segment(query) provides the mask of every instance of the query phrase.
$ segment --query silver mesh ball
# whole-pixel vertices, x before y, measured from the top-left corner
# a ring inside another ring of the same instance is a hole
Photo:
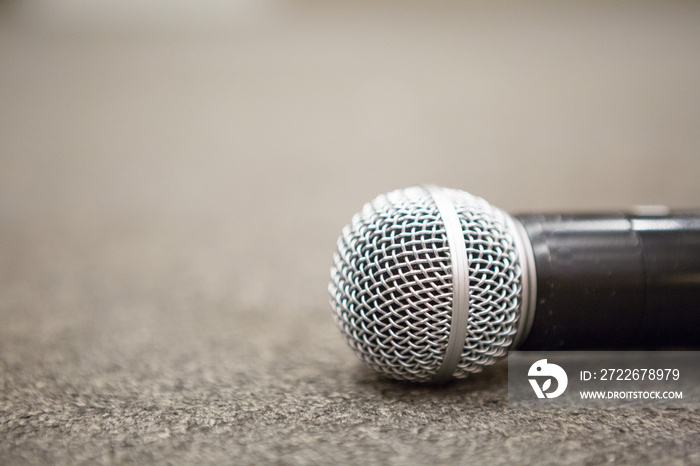
[[[365,363],[376,370],[396,379],[416,381],[430,381],[438,371],[445,353],[450,331],[452,296],[452,276],[449,245],[441,216],[428,190],[421,187],[413,187],[378,196],[355,215],[338,240],[329,288],[335,321],[350,346]],[[466,339],[460,361],[452,377],[465,378],[470,373],[475,373],[505,354],[516,333],[519,316],[521,293],[521,272],[512,232],[507,228],[506,214],[479,198],[462,191],[443,189],[443,194],[449,198],[458,214],[466,246],[469,266],[469,313]]]

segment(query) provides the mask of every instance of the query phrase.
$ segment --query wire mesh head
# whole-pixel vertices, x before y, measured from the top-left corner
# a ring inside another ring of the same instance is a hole
[[[438,371],[447,347],[450,331],[453,289],[450,251],[444,224],[429,191],[420,187],[413,187],[379,196],[355,215],[338,240],[329,289],[335,320],[349,345],[364,362],[376,370],[396,379],[416,381],[430,381]],[[469,312],[467,334],[460,361],[452,376],[463,379],[470,373],[478,372],[505,354],[516,333],[521,299],[521,271],[512,233],[507,226],[507,215],[482,199],[462,191],[443,189],[443,193],[452,203],[458,215],[467,251],[469,267]]]

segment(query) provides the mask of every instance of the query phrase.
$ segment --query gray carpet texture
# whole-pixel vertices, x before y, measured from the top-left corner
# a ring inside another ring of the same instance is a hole
[[[700,6],[697,2],[352,2],[119,2],[24,2],[0,1],[0,464],[603,464],[700,464],[700,411],[683,409],[535,410],[507,408],[507,369],[502,362],[475,377],[440,388],[393,382],[366,370],[347,348],[333,322],[326,292],[336,236],[363,204],[384,191],[429,182],[467,190],[508,211],[614,209],[642,203],[694,208],[700,205]]]

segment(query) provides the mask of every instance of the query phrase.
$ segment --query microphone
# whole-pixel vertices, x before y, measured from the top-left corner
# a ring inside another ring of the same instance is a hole
[[[378,196],[355,215],[338,240],[329,288],[334,319],[350,347],[367,366],[392,378],[418,382],[443,382],[477,373],[507,354],[508,349],[535,350],[652,349],[700,346],[700,211],[637,210],[597,214],[538,214],[510,215],[465,191],[429,186],[403,189]]]

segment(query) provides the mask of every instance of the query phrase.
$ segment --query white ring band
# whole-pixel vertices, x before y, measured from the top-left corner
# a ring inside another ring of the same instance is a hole
[[[440,384],[450,379],[461,359],[466,339],[468,323],[470,299],[469,294],[469,266],[466,245],[460,221],[457,212],[449,198],[445,195],[441,188],[434,186],[425,186],[433,199],[445,226],[446,235],[450,253],[453,289],[452,310],[449,338],[442,362],[432,381]]]
[[[518,255],[521,268],[521,280],[522,286],[519,319],[516,335],[511,344],[510,348],[518,349],[519,345],[525,341],[529,335],[534,320],[536,301],[536,295],[537,285],[535,263],[533,247],[527,232],[522,224],[518,219],[506,214],[506,223],[513,235],[514,242]]]

